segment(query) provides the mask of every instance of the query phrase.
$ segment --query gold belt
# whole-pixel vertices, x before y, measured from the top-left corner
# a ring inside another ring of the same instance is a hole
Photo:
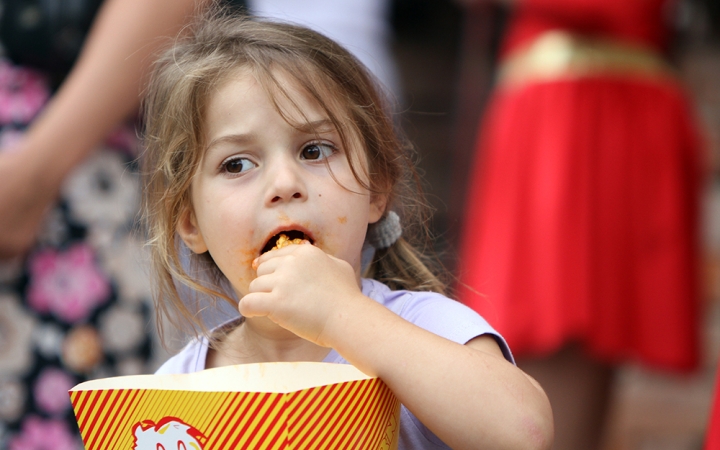
[[[605,39],[589,38],[558,31],[550,31],[541,35],[527,46],[513,52],[501,63],[498,74],[499,82],[503,84],[515,84],[533,81],[546,81],[567,78],[574,78],[601,75],[631,75],[649,77],[674,77],[675,71],[660,54],[646,48],[636,47]]]

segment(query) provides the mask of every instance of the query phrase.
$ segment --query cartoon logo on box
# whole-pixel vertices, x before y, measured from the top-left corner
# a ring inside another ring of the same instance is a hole
[[[388,450],[392,448],[395,441],[394,436],[398,430],[398,424],[397,420],[395,416],[390,416],[384,435],[380,444],[380,450]]]
[[[165,417],[156,424],[151,420],[144,420],[135,424],[132,429],[134,437],[134,443],[133,450],[202,450],[207,439],[202,433],[190,425],[184,423],[181,419],[174,417]]]

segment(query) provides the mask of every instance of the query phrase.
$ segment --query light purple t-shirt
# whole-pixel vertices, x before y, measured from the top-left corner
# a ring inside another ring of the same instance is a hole
[[[384,305],[399,316],[420,327],[457,343],[464,344],[481,335],[490,334],[496,339],[506,359],[514,364],[514,359],[504,339],[476,312],[464,305],[440,294],[428,292],[392,291],[385,285],[372,279],[362,279],[362,291],[364,295]],[[450,449],[428,429],[406,408],[402,405],[399,443],[398,450],[435,449]],[[158,369],[157,374],[175,374],[196,372],[205,369],[206,358],[208,349],[208,341],[206,337],[201,337],[191,342]],[[323,362],[343,364],[349,363],[334,350],[330,350]]]

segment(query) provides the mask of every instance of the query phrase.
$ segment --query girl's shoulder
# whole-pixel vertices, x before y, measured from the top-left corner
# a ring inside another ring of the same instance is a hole
[[[457,318],[459,320],[463,318],[470,320],[477,320],[486,324],[488,323],[476,312],[467,306],[438,292],[424,291],[393,290],[385,284],[373,279],[362,279],[362,291],[364,295],[382,304],[394,312],[406,318],[421,314],[438,312],[445,316]]]

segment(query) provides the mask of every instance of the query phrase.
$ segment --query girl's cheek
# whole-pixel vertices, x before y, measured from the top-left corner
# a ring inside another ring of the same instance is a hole
[[[256,252],[251,253],[249,252],[240,259],[239,264],[235,279],[233,281],[233,285],[238,293],[243,296],[249,292],[249,285],[257,276],[256,270],[252,266],[253,262],[256,258]]]
[[[255,271],[248,265],[236,265],[229,273],[225,273],[225,277],[227,278],[239,299],[243,296],[249,293],[249,285],[257,276]]]
[[[236,247],[233,249],[227,249],[223,256],[223,264],[219,267],[232,286],[238,296],[243,296],[249,292],[249,285],[253,279],[257,277],[256,271],[252,267],[252,262],[256,257],[257,251],[253,249],[247,250],[240,250]],[[245,248],[243,245],[239,247]]]

